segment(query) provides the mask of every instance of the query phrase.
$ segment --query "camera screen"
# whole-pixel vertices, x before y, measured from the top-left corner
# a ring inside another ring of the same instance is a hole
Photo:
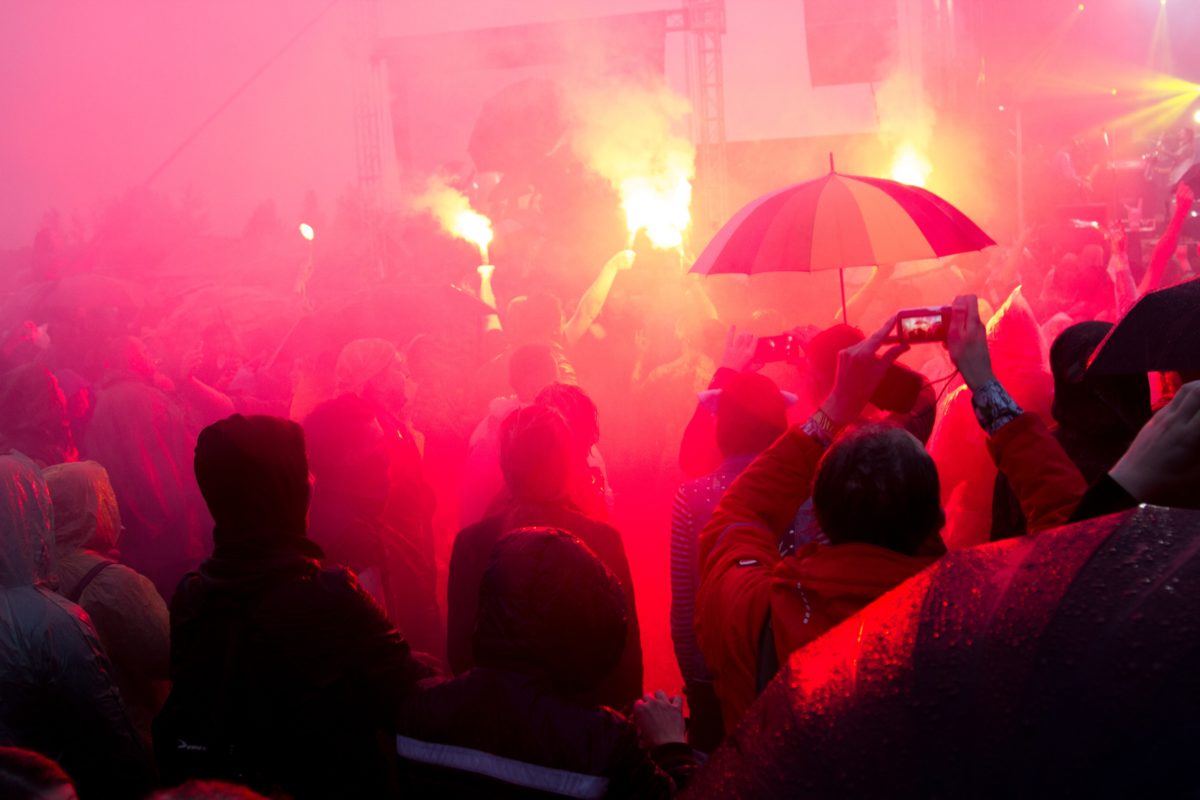
[[[901,318],[899,322],[900,332],[900,338],[905,341],[919,342],[944,340],[946,336],[946,325],[944,316],[940,313],[926,315]]]

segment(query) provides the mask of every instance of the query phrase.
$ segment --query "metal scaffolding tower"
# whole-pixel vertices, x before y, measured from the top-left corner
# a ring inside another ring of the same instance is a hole
[[[696,209],[694,227],[699,240],[704,241],[723,224],[728,212],[725,112],[722,37],[726,30],[725,0],[685,0],[681,19],[668,17],[668,30],[680,30],[689,33],[686,46],[688,91],[692,104],[692,137],[697,149]]]
[[[350,44],[355,55],[356,71],[352,94],[357,182],[364,213],[369,217],[372,268],[382,276],[386,270],[386,243],[382,225],[383,205],[383,138],[385,124],[386,75],[383,61],[374,55],[380,23],[380,0],[355,0],[347,5]]]

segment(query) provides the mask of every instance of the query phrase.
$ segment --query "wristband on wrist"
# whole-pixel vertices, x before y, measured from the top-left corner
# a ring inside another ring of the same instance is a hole
[[[1001,428],[1024,413],[1022,408],[1017,404],[998,381],[994,378],[973,391],[972,404],[977,420],[982,428],[990,435],[994,434]]]
[[[827,448],[839,432],[844,426],[838,424],[821,409],[817,409],[801,429]]]

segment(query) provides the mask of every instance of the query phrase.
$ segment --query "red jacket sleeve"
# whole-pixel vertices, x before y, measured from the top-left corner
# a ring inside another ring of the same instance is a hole
[[[1017,497],[1030,532],[1066,524],[1088,488],[1081,473],[1036,413],[1027,412],[999,429],[988,441],[988,448],[995,462],[1010,484]]]
[[[822,447],[798,427],[793,427],[748,467],[726,492],[700,536],[701,579],[697,599],[697,634],[703,656],[714,674],[716,691],[721,700],[728,730],[755,698],[759,636],[768,613],[773,567],[779,562],[778,541],[809,494]]]

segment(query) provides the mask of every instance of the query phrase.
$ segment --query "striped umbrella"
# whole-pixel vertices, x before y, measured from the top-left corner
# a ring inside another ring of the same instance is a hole
[[[996,243],[973,222],[947,201],[922,188],[884,179],[840,174],[832,169],[828,175],[764,195],[740,210],[712,239],[689,271],[700,274],[750,274],[786,271],[809,272],[928,259],[983,249]],[[842,307],[845,320],[845,289],[842,277]]]

